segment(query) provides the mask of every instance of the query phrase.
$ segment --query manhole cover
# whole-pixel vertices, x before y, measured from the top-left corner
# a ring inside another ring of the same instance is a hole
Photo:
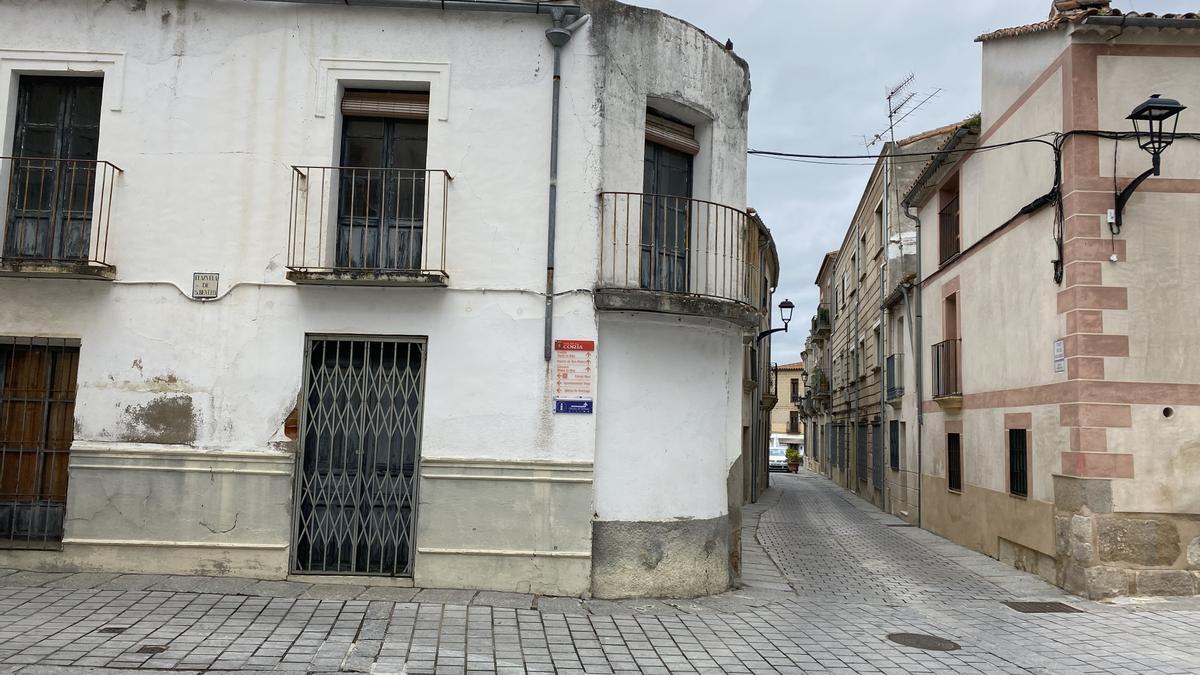
[[[952,641],[942,638],[929,635],[910,633],[893,633],[886,636],[889,640],[905,646],[927,650],[942,651],[954,651],[960,649],[960,645]]]
[[[152,645],[146,645],[136,650],[135,653],[144,654],[156,654],[164,652],[167,648],[166,646]]]
[[[128,630],[128,627],[122,627],[111,626],[107,627],[103,627],[95,631],[99,633],[114,634],[118,634]]]
[[[1011,608],[1019,612],[1026,613],[1081,613],[1082,610],[1065,604],[1060,602],[1029,602],[1007,601],[1002,603]]]

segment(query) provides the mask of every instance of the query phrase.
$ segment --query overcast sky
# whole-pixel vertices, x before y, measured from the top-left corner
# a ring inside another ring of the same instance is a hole
[[[916,75],[912,90],[927,93],[943,91],[897,126],[897,138],[964,119],[980,109],[980,45],[972,39],[993,29],[1041,21],[1048,17],[1051,0],[626,0],[640,5],[657,8],[693,23],[720,40],[732,39],[736,52],[750,62],[752,89],[749,139],[751,148],[818,154],[853,154],[865,151],[864,139],[887,128],[885,91],[911,73]],[[798,360],[817,297],[814,281],[823,253],[838,248],[872,167],[804,164],[752,156],[749,160],[749,205],[757,209],[774,233],[783,268],[775,302],[787,297],[797,304],[793,331],[775,336],[773,360],[781,363]],[[1200,0],[1114,0],[1119,9],[1158,13],[1196,11]]]

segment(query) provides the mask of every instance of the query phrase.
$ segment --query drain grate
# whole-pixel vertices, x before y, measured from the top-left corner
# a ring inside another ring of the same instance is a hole
[[[130,628],[128,627],[109,626],[100,628],[95,632],[99,633],[112,634],[117,634],[122,633]]]
[[[159,645],[146,645],[134,651],[135,653],[142,654],[158,654],[166,651],[167,647]]]
[[[1060,602],[1034,602],[1006,601],[1001,603],[1021,613],[1082,613],[1082,610],[1065,604]]]
[[[925,650],[940,651],[953,651],[961,649],[960,645],[950,640],[930,635],[910,633],[894,633],[886,635],[889,640],[904,646],[917,648]]]
[[[887,525],[887,527],[904,528],[910,528],[915,526],[909,523],[908,523],[892,523]]]

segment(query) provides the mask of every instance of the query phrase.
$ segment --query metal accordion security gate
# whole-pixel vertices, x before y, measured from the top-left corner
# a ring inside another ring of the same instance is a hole
[[[425,338],[393,338],[333,336],[309,336],[306,341],[303,399],[301,403],[301,448],[296,483],[292,570],[307,574],[410,576],[412,571],[426,343]]]

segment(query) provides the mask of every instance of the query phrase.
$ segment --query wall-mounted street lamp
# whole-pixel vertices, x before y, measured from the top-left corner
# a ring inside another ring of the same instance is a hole
[[[806,388],[809,376],[807,369],[807,367],[801,370],[800,376],[802,383]]]
[[[786,299],[778,305],[783,326],[782,328],[776,328],[764,331],[758,334],[756,341],[760,341],[764,338],[776,332],[787,332],[789,322],[791,321],[793,312],[795,305],[788,299]]]
[[[1173,142],[1179,114],[1187,108],[1174,99],[1161,98],[1159,94],[1153,94],[1149,99],[1137,106],[1127,118],[1133,122],[1139,147],[1150,154],[1152,158],[1152,167],[1131,181],[1115,198],[1115,212],[1112,221],[1114,225],[1113,233],[1118,234],[1121,228],[1123,210],[1129,199],[1142,182],[1152,175],[1156,176],[1160,175],[1160,155]],[[1171,125],[1169,131],[1164,129],[1168,121]]]

